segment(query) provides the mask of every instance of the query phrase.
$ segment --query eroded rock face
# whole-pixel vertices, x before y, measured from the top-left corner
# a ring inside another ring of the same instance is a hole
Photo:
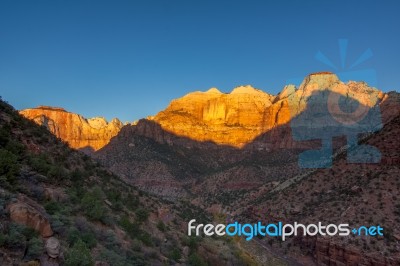
[[[20,196],[16,202],[9,204],[7,208],[10,214],[10,219],[15,222],[26,226],[32,228],[40,233],[41,237],[49,237],[53,235],[53,232],[49,221],[48,216],[44,209],[37,203],[25,197]]]
[[[155,122],[163,130],[178,136],[201,142],[210,141],[220,145],[227,145],[241,148],[249,145],[259,149],[260,147],[268,149],[283,148],[297,148],[298,143],[294,143],[291,130],[300,124],[293,125],[291,121],[306,110],[315,97],[320,97],[321,105],[320,109],[314,109],[309,112],[313,117],[319,112],[325,115],[314,121],[314,117],[307,118],[303,114],[303,120],[307,122],[306,128],[323,128],[331,125],[332,117],[344,124],[349,122],[341,118],[346,117],[348,111],[339,109],[339,100],[359,102],[360,107],[351,111],[360,116],[367,109],[377,105],[381,106],[382,121],[386,122],[396,115],[400,109],[398,101],[377,89],[370,87],[365,82],[341,82],[336,75],[328,72],[309,74],[298,88],[292,85],[285,86],[281,92],[275,96],[254,88],[249,85],[237,87],[231,93],[223,93],[214,87],[205,92],[196,91],[178,99],[173,100],[167,108],[156,115],[134,124],[141,135],[152,138],[158,142],[172,144],[169,135],[162,133],[154,124],[145,122]],[[104,118],[98,118],[86,119],[79,115],[68,112],[61,108],[43,107],[21,110],[21,114],[39,124],[44,125],[57,136],[66,141],[74,148],[83,148],[88,147],[97,150],[109,143],[110,139],[119,133],[123,125],[119,120],[115,119],[108,123]],[[260,137],[268,133],[264,138]]]
[[[20,111],[20,114],[34,121],[38,124],[46,127],[55,135],[68,143],[73,148],[79,149],[84,148],[89,148],[95,150],[97,150],[108,144],[111,138],[118,134],[123,125],[118,119],[114,119],[110,122],[107,122],[104,118],[100,117],[86,119],[80,115],[68,112],[64,109],[55,107],[39,106],[40,107]]]
[[[359,104],[359,108],[354,110],[355,114],[360,116],[369,108],[380,104],[388,97],[382,92],[369,86],[363,82],[352,82],[344,83],[340,81],[336,75],[328,72],[313,73],[306,77],[298,89],[292,85],[287,86],[276,96],[271,95],[250,86],[243,86],[235,88],[231,93],[225,94],[213,88],[205,92],[193,92],[181,98],[172,101],[168,107],[153,117],[147,118],[161,125],[163,130],[198,141],[211,141],[216,143],[238,147],[242,147],[252,142],[265,133],[270,133],[263,141],[268,143],[268,148],[293,148],[293,143],[289,127],[293,127],[290,122],[309,107],[311,101],[320,101],[321,110],[314,109],[309,112],[314,116],[318,112],[324,113],[325,117],[317,121],[314,126],[319,128],[329,126],[333,117],[337,120],[348,115],[339,108],[338,100],[355,101]],[[151,137],[160,142],[168,143],[168,141],[162,141],[163,136],[149,130],[140,130],[147,136]],[[310,117],[307,121],[313,121],[314,117]],[[342,119],[341,123],[349,122]],[[279,131],[274,132],[278,127]]]
[[[266,113],[266,109],[270,106],[274,97],[250,86],[243,86],[235,88],[230,94],[221,93],[217,89],[213,88],[205,92],[193,92],[179,99],[173,100],[166,110],[162,111],[151,119],[160,124],[162,128],[175,134],[193,139],[199,141],[212,141],[218,144],[228,144],[236,146],[240,146],[249,141],[262,132]]]

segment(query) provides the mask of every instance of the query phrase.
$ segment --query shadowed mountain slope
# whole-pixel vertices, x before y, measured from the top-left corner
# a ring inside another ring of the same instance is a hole
[[[193,217],[204,222],[210,221],[211,217],[203,211],[188,202],[182,201],[169,202],[150,195],[125,182],[95,161],[86,155],[70,148],[46,129],[23,117],[8,104],[0,100],[0,265],[7,265],[112,265],[157,265],[177,263],[203,265],[207,264],[230,265],[243,265],[248,258],[236,243],[228,243],[223,239],[193,239],[187,237],[185,227],[187,221]]]

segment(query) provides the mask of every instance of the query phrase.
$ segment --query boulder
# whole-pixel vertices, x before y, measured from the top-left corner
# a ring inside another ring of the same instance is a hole
[[[56,258],[59,257],[60,253],[60,243],[58,239],[54,237],[49,237],[51,238],[47,239],[45,246],[47,254],[52,258]]]
[[[51,200],[58,202],[64,202],[68,197],[62,188],[56,188],[46,187],[44,190],[44,194],[46,199]]]
[[[49,237],[53,235],[53,232],[49,220],[48,216],[45,210],[40,205],[26,197],[20,196],[18,200],[8,205],[7,208],[10,215],[10,219],[15,222],[26,226],[32,228],[40,233],[41,237]]]
[[[43,254],[40,258],[40,265],[43,266],[59,266],[60,264],[57,258],[52,258],[47,255],[48,254]]]

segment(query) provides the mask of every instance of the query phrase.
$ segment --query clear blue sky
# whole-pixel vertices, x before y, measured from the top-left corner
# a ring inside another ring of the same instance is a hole
[[[316,52],[320,51],[338,67],[337,71],[348,71],[350,66],[369,48],[374,56],[350,69],[356,71],[372,68],[376,73],[379,88],[385,91],[399,90],[400,84],[400,5],[398,1],[189,1],[162,0],[158,1],[38,1],[0,0],[0,95],[18,109],[33,107],[41,104],[59,106],[88,117],[97,116],[118,117],[124,121],[130,121],[156,113],[165,108],[171,99],[180,97],[191,91],[218,87],[221,91],[228,92],[235,86],[249,84],[273,94],[277,94],[289,80],[304,76],[311,72],[335,69],[315,59]],[[346,62],[342,69],[338,39],[348,39]]]

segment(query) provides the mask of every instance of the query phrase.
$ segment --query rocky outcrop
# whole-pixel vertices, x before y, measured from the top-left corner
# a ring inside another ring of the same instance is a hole
[[[104,117],[99,117],[88,119],[85,118],[80,115],[68,112],[62,108],[43,106],[38,106],[40,107],[20,111],[20,114],[36,122],[37,124],[42,125],[49,129],[53,134],[65,141],[73,148],[79,149],[86,148],[97,150],[108,144],[111,138],[118,134],[123,125],[118,119],[114,119],[110,122],[107,122]]]
[[[66,201],[68,197],[62,188],[46,187],[44,189],[44,197],[48,200],[52,200],[58,202],[64,202]]]
[[[172,101],[166,110],[160,112],[155,117],[151,119],[160,124],[163,129],[171,132],[179,136],[183,136],[198,141],[212,141],[218,144],[227,144],[235,146],[240,146],[251,141],[254,137],[262,132],[265,118],[265,111],[271,104],[274,98],[273,96],[256,89],[250,86],[242,86],[236,88],[229,94],[222,93],[214,88],[204,92],[193,92],[181,98]]]
[[[46,251],[49,257],[53,258],[57,258],[60,254],[60,243],[58,239],[54,237],[50,237],[50,238],[46,240],[46,244],[45,245]]]
[[[376,254],[376,257],[372,254],[366,254],[358,249],[343,246],[343,244],[338,244],[332,241],[324,239],[317,239],[315,246],[315,258],[318,265],[377,265],[381,266],[398,265],[400,264],[400,258],[392,258],[381,256],[381,254]]]
[[[273,181],[299,175],[297,149],[316,149],[320,147],[322,137],[327,139],[326,143],[334,148],[339,148],[346,144],[346,137],[335,142],[334,138],[348,136],[346,130],[356,130],[344,112],[354,113],[356,119],[363,118],[364,113],[376,106],[381,107],[382,117],[389,117],[399,113],[396,108],[400,103],[393,97],[396,93],[386,94],[361,82],[342,83],[333,73],[324,72],[308,75],[298,89],[292,85],[285,86],[280,94],[273,96],[249,86],[236,87],[231,93],[223,93],[214,88],[204,92],[193,92],[179,99],[173,100],[167,108],[153,117],[142,119],[133,125],[124,127],[110,143],[93,155],[115,173],[133,182],[141,188],[158,195],[180,197],[186,194],[183,181],[188,183],[187,187],[194,188],[193,182],[203,175],[208,175],[210,182],[203,182],[207,191],[220,190],[236,190],[242,188],[258,187],[260,183]],[[344,108],[354,102],[354,110],[341,110],[339,101],[344,100]],[[367,125],[353,135],[364,133],[364,129],[374,129],[374,125]],[[266,168],[252,168],[256,160],[261,164],[267,164]],[[287,170],[282,173],[280,166],[285,161]],[[198,194],[205,190],[203,186],[199,186]],[[232,165],[237,167],[240,162],[243,166],[235,170]],[[349,128],[342,126],[350,123]],[[366,121],[375,121],[366,117]],[[390,112],[386,112],[386,108],[390,108]]]
[[[20,196],[17,201],[12,203],[7,206],[8,212],[9,210],[11,220],[17,223],[22,224],[35,230],[39,232],[42,237],[49,237],[53,235],[53,233],[48,216],[44,209],[40,205],[26,197]]]
[[[389,107],[392,111],[388,112],[384,109],[384,121],[398,113],[399,107],[398,101],[390,101],[391,97],[375,88],[369,87],[365,82],[341,82],[335,74],[327,72],[321,72],[308,75],[298,89],[292,85],[285,86],[281,93],[275,96],[266,93],[248,85],[235,88],[231,93],[222,93],[214,87],[206,92],[193,92],[181,98],[172,101],[168,107],[154,116],[147,119],[156,122],[166,132],[200,142],[210,141],[220,145],[227,145],[235,147],[246,147],[271,149],[280,148],[296,148],[302,145],[293,142],[292,129],[306,127],[314,133],[316,127],[321,129],[339,124],[349,125],[362,119],[372,109],[377,106]],[[162,143],[171,143],[171,139],[165,139],[168,135],[161,132],[155,127],[142,121],[137,124],[140,134],[154,139]],[[341,101],[346,107],[352,101],[355,108],[348,110],[342,110]],[[296,124],[291,122],[302,113]]]
[[[227,145],[241,148],[246,146],[254,149],[299,148],[305,145],[293,142],[292,129],[306,126],[311,132],[302,133],[311,136],[316,128],[322,129],[339,123],[348,125],[363,118],[373,106],[381,106],[382,120],[385,124],[400,111],[399,99],[395,99],[396,93],[386,94],[361,82],[342,83],[335,74],[327,72],[309,74],[298,88],[292,85],[285,86],[283,90],[276,96],[268,94],[249,85],[237,87],[229,93],[222,93],[217,88],[212,88],[205,92],[196,91],[178,99],[173,100],[167,108],[155,115],[132,125],[138,127],[137,132],[142,135],[153,139],[160,143],[174,144],[171,136],[162,132],[163,131],[181,137],[200,142],[213,142],[219,145]],[[22,110],[21,114],[37,123],[45,126],[53,133],[74,148],[90,148],[96,151],[109,143],[110,139],[119,133],[123,125],[119,120],[115,119],[108,123],[104,118],[98,118],[86,119],[79,115],[68,112],[61,108],[42,106],[37,108]],[[349,106],[348,102],[354,101],[358,107],[348,110],[342,110],[339,104],[340,100]],[[297,123],[293,124],[293,119],[309,109],[312,104],[314,108],[300,118]],[[153,122],[161,126],[162,131],[151,123],[145,121]]]
[[[45,247],[46,253],[42,254],[40,258],[40,265],[47,266],[58,266],[61,264],[60,261],[63,261],[64,257],[61,251],[61,246],[60,242],[57,238],[53,237],[51,237],[46,240]]]

